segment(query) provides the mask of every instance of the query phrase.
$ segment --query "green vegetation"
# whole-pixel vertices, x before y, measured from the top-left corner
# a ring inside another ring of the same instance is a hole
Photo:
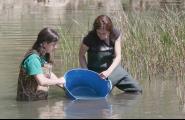
[[[184,82],[185,68],[184,70],[185,62],[185,31],[185,13],[182,11],[165,9],[153,12],[151,11],[145,11],[137,13],[135,12],[131,12],[115,11],[114,14],[109,15],[117,28],[123,33],[122,44],[122,63],[126,69],[130,72],[135,79],[140,80],[147,80],[148,82],[157,76],[164,80],[172,79],[176,81],[176,87],[177,95],[181,104],[185,104],[185,98],[184,93],[185,89]],[[77,37],[71,30],[71,26],[59,28],[61,35],[61,50],[62,58],[64,69],[64,71],[75,67],[79,67],[78,58],[78,53],[80,42],[85,34],[87,33],[90,27],[89,23],[93,22],[88,22],[88,26],[84,27],[84,24],[77,20],[73,20],[73,24],[77,25],[77,32],[82,33]]]
[[[149,77],[157,75],[168,76],[172,73],[177,76],[183,78],[184,68],[183,70],[185,51],[184,53],[185,45],[185,39],[184,41],[185,35],[184,33],[185,29],[184,12],[172,11],[168,9],[164,11],[162,10],[157,12],[153,12],[131,13],[125,13],[119,11],[112,16],[114,23],[123,33],[122,60],[123,65],[137,78],[140,79],[144,77]],[[84,31],[83,31],[79,21],[74,21],[74,24],[79,24],[79,28],[82,32],[81,38],[77,38],[70,33],[70,27],[64,29],[60,29],[62,44],[61,48],[63,57],[62,57],[67,64],[63,65],[69,67],[67,69],[75,67],[78,67],[78,52],[80,41],[85,33],[87,28],[84,28]]]

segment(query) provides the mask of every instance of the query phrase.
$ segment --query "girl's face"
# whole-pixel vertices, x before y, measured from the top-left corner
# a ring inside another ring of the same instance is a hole
[[[96,30],[97,34],[101,41],[102,40],[107,40],[109,38],[110,32],[102,28],[100,28]]]
[[[44,47],[46,51],[46,53],[50,53],[54,51],[57,47],[57,42],[53,42],[49,43],[45,42],[44,45]]]

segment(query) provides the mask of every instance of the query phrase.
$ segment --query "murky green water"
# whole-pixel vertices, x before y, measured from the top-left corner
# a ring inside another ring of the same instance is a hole
[[[104,6],[104,4],[97,3],[97,1],[89,1],[81,0],[80,2],[71,0],[64,7],[61,0],[57,5],[53,3],[45,6],[42,3],[38,4],[30,0],[16,0],[16,4],[12,4],[13,1],[0,0],[0,76],[0,118],[72,118],[184,118],[185,112],[182,105],[181,107],[177,98],[176,89],[176,84],[174,80],[163,80],[156,78],[149,83],[143,82],[146,80],[141,80],[140,82],[143,88],[143,93],[138,95],[122,94],[111,94],[106,100],[84,101],[72,101],[66,98],[63,91],[59,88],[55,87],[51,87],[49,98],[47,101],[27,102],[19,102],[15,101],[17,84],[17,80],[19,69],[19,64],[25,51],[29,49],[35,40],[38,33],[43,27],[49,26],[57,29],[59,25],[64,28],[70,28],[71,23],[75,24],[71,29],[71,34],[75,35],[74,41],[74,45],[78,45],[83,31],[80,30],[79,25],[74,22],[75,20],[86,26],[85,29],[89,30],[94,18],[101,13],[113,14],[114,10],[113,8]],[[56,63],[54,71],[60,76],[65,72],[66,66],[62,65],[60,50],[57,50],[56,55]],[[111,5],[117,5],[115,0],[111,1],[111,0],[105,3],[112,3]],[[105,9],[101,10],[102,5]],[[68,59],[72,62],[73,59]]]

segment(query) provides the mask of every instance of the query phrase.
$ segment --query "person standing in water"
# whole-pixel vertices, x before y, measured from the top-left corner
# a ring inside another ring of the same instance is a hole
[[[41,100],[45,100],[48,98],[48,94],[49,86],[52,85],[57,85],[61,87],[62,87],[65,82],[64,78],[62,77],[59,78],[51,71],[53,62],[52,63],[51,55],[53,51],[57,48],[58,40],[59,42],[59,37],[58,33],[54,30],[50,28],[43,28],[39,33],[37,39],[33,45],[31,49],[26,54],[20,65],[20,70],[18,79],[17,94],[16,100],[19,101],[30,101]]]
[[[95,20],[93,25],[93,29],[84,37],[80,47],[79,54],[79,61],[82,68],[88,68],[86,69],[92,70],[99,73],[100,77],[111,80],[113,86],[115,86],[120,89],[126,92],[140,92],[142,91],[139,85],[138,81],[134,80],[131,76],[121,65],[121,36],[120,31],[114,28],[111,20],[108,16],[104,15],[99,15]],[[86,57],[86,52],[87,54],[87,60]]]

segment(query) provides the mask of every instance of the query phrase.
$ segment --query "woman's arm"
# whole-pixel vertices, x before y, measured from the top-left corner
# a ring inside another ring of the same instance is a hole
[[[119,64],[120,64],[121,60],[121,36],[119,36],[119,37],[115,42],[115,48],[114,49],[115,53],[115,57],[112,64],[111,65],[107,70],[100,73],[100,76],[104,79],[108,77]]]
[[[115,49],[114,47],[115,51],[115,57],[112,64],[111,65],[108,69],[108,72],[109,70],[111,74],[113,70],[120,64],[121,60],[121,37],[120,37],[116,40],[115,45]]]
[[[58,79],[58,78],[52,71],[51,74],[50,78],[53,79]]]
[[[59,78],[52,72],[51,73],[51,79],[60,79],[64,81],[65,83],[65,80],[63,76]],[[58,87],[62,88],[64,84],[63,83],[61,84],[57,84]]]
[[[87,68],[87,63],[85,55],[88,49],[90,49],[84,44],[82,42],[80,47],[79,54],[79,62],[81,67],[83,68]]]
[[[53,85],[64,84],[65,82],[66,81],[62,78],[64,77],[62,77],[58,79],[59,78],[54,78],[50,79],[44,76],[46,75],[43,74],[38,74],[34,76],[40,86],[48,86]]]

